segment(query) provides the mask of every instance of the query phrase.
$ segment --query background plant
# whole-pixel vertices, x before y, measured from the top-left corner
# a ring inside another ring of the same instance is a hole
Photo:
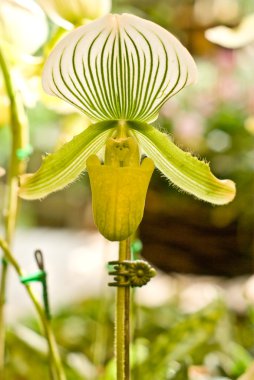
[[[248,52],[240,51],[233,55],[208,44],[202,37],[204,29],[212,25],[214,21],[207,21],[207,16],[221,24],[222,12],[218,12],[216,16],[211,9],[200,17],[196,17],[194,26],[189,23],[191,8],[189,2],[173,3],[160,1],[155,8],[151,2],[135,4],[134,0],[131,4],[135,12],[143,12],[149,18],[174,31],[199,57],[198,63],[200,80],[198,84],[181,93],[165,106],[157,123],[163,129],[174,133],[174,140],[182,147],[190,148],[201,156],[208,157],[215,173],[222,178],[234,178],[238,184],[238,196],[234,202],[225,208],[208,208],[214,221],[228,223],[236,218],[239,223],[238,233],[240,242],[245,241],[246,255],[250,250],[250,244],[246,240],[248,235],[251,239],[251,228],[253,220],[251,207],[243,207],[252,203],[252,143],[251,120],[252,111],[251,102],[251,62],[248,58]],[[86,205],[90,192],[83,186],[87,184],[85,177],[66,190],[51,196],[42,203],[27,203],[23,205],[24,211],[21,222],[28,224],[39,223],[54,226],[83,226],[84,221],[80,209]],[[64,118],[40,106],[29,111],[30,122],[32,126],[32,140],[35,147],[35,153],[30,164],[30,171],[34,171],[38,168],[41,152],[53,151]],[[237,321],[244,319],[244,323],[237,324],[243,328],[240,334],[231,334],[230,341],[235,340],[250,353],[252,349],[249,313],[240,316],[236,314]],[[182,193],[177,196],[175,189],[171,189],[155,176],[152,189],[158,189],[158,181],[160,181],[160,189],[170,201],[172,195],[181,201],[186,198]],[[1,162],[6,168],[7,146],[8,137],[5,129],[1,129]],[[147,317],[147,329],[140,335],[149,337],[155,326],[161,327],[160,321],[154,317],[154,323]],[[65,333],[66,325],[72,326],[70,317],[65,310],[66,321],[58,337]],[[226,373],[230,379],[235,377],[229,368],[220,367],[219,374]],[[160,318],[165,308],[154,309],[150,306],[146,314],[151,315],[152,309]],[[240,2],[240,12],[245,14],[252,5]],[[218,89],[213,83],[228,83],[229,79],[233,79],[230,86],[225,84]],[[217,352],[211,345],[210,350],[218,360],[221,348]],[[228,19],[237,2],[231,2],[230,11],[226,12]],[[180,307],[179,312],[172,319],[177,320],[183,313]],[[232,88],[232,84],[237,91],[224,92],[222,89]],[[15,373],[21,372],[17,357]],[[121,10],[125,10],[131,5],[123,2]],[[26,345],[22,344],[23,353],[30,352]],[[236,363],[241,356],[239,352],[232,362]],[[240,374],[246,364],[246,362],[238,367]],[[73,342],[69,342],[68,350],[73,351]],[[237,263],[236,249],[231,253]],[[36,354],[38,369],[40,365],[40,358]],[[224,146],[217,150],[221,141],[224,141]],[[204,353],[206,344],[199,346]],[[194,363],[200,363],[203,359],[195,359]],[[95,311],[91,319],[96,322]],[[13,335],[13,348],[17,342]],[[75,348],[82,351],[81,344]],[[87,215],[85,223],[90,225]],[[57,207],[63,201],[64,207]],[[68,123],[73,124],[70,116]],[[195,6],[195,15],[199,12]],[[191,364],[187,362],[185,369]],[[165,321],[166,328],[170,325]],[[246,336],[250,339],[241,339]],[[224,132],[218,134],[218,130]],[[33,322],[30,326],[35,327]],[[118,11],[120,6],[118,1]]]

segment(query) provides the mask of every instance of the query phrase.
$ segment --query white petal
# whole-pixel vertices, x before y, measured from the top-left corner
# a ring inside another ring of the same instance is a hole
[[[190,54],[174,36],[161,27],[151,22],[129,14],[117,15],[110,14],[96,21],[77,29],[64,38],[52,52],[45,66],[43,77],[43,85],[46,92],[64,99],[84,112],[90,119],[97,121],[113,119],[117,120],[121,119],[151,122],[157,118],[159,110],[166,100],[183,88],[196,80],[196,66]]]
[[[32,0],[0,0],[0,30],[1,38],[12,45],[21,53],[32,54],[44,43],[47,38],[48,32],[48,27],[46,17],[41,8]]]
[[[205,33],[206,38],[210,41],[226,48],[234,49],[243,47],[253,42],[254,42],[254,14],[251,14],[243,19],[239,26],[235,28],[231,28],[224,26],[219,26],[212,28],[208,29]]]

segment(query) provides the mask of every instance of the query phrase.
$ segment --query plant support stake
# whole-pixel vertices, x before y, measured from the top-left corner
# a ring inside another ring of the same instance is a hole
[[[38,281],[38,277],[41,282],[41,272],[37,272],[37,273],[33,275],[25,276],[19,264],[15,258],[8,245],[6,242],[0,239],[0,248],[4,251],[5,257],[12,266],[16,272],[24,286],[36,310],[41,322],[44,331],[48,346],[49,352],[50,360],[54,367],[54,379],[59,380],[66,380],[64,371],[58,349],[52,329],[51,322],[47,315],[45,308],[41,305],[33,291],[31,286],[29,283],[35,279]]]

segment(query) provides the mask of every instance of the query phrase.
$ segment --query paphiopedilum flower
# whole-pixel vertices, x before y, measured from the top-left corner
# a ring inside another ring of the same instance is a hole
[[[226,48],[233,49],[241,48],[254,43],[254,13],[252,13],[242,19],[238,26],[234,28],[230,28],[223,25],[214,27],[206,30],[205,35],[208,40],[221,46]]]
[[[83,23],[83,20],[93,20],[102,16],[110,12],[111,6],[111,0],[73,0],[69,1],[61,0],[37,0],[45,11],[54,22],[65,29],[69,30],[73,28],[73,26]]]
[[[31,55],[37,51],[47,39],[48,33],[48,26],[45,14],[35,1],[31,0],[0,0],[0,25],[1,45],[10,52],[14,59],[18,56],[27,55]]]
[[[40,57],[32,56],[44,43],[48,36],[48,23],[45,14],[36,2],[32,0],[0,0],[0,46],[1,52],[7,65],[16,91],[21,93],[22,99],[26,107],[34,107],[38,97],[36,74],[41,63]],[[6,84],[0,72],[0,127],[4,125],[10,124],[11,119],[10,100],[6,90]]]
[[[181,189],[205,201],[220,205],[230,202],[235,196],[235,184],[229,180],[219,180],[211,173],[209,165],[177,147],[168,135],[160,131],[151,124],[158,116],[159,110],[166,101],[186,86],[196,81],[197,72],[195,62],[180,42],[166,30],[151,22],[129,14],[117,15],[111,14],[73,31],[62,40],[52,52],[45,66],[43,76],[43,86],[46,92],[59,97],[76,107],[95,122],[54,153],[45,157],[40,168],[36,173],[26,175],[21,177],[20,197],[27,199],[42,198],[53,192],[63,188],[75,180],[89,166],[95,171],[101,163],[89,157],[101,152],[111,137],[120,137],[119,152],[126,148],[136,156],[132,144],[134,140],[137,144],[141,153],[149,157],[155,165],[170,181]],[[100,196],[110,191],[110,183],[106,182],[104,190],[100,184]],[[124,129],[126,139],[122,140],[117,131]],[[131,137],[130,146],[125,142]]]

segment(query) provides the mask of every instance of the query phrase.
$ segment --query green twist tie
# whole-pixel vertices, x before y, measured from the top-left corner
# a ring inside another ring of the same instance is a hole
[[[20,282],[24,284],[28,284],[32,282],[41,282],[45,281],[46,277],[46,272],[44,271],[39,271],[35,273],[30,275],[25,276],[21,276],[20,278]]]
[[[29,144],[24,148],[18,148],[16,151],[16,155],[19,160],[24,160],[28,158],[29,156],[30,158],[30,156],[33,151],[33,147]]]
[[[23,276],[20,277],[20,282],[24,284],[24,285],[28,284],[32,282],[41,282],[43,294],[42,294],[45,313],[48,319],[52,318],[51,317],[49,303],[47,285],[47,274],[45,270],[44,269],[44,264],[42,252],[40,250],[36,250],[35,253],[35,259],[37,263],[39,269],[40,270],[35,273],[29,275]]]

